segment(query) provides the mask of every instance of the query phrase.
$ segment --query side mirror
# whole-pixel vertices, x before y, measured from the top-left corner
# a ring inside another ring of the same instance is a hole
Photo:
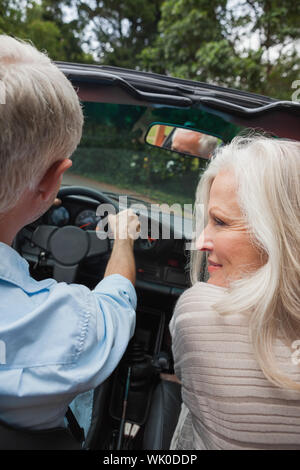
[[[218,138],[199,131],[187,129],[187,128],[171,126],[167,124],[152,124],[149,128],[146,134],[145,139],[146,143],[153,146],[176,152],[181,154],[208,159],[211,157],[216,147],[222,143],[221,139]]]

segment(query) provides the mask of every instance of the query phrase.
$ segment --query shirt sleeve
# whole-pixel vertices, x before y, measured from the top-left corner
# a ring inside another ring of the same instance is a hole
[[[136,292],[130,281],[121,275],[112,275],[105,278],[92,291],[83,285],[51,282],[47,287],[44,282],[40,289],[31,294],[13,285],[11,294],[23,308],[24,312],[11,310],[12,325],[3,332],[7,346],[6,363],[1,366],[2,379],[0,387],[0,393],[5,403],[5,413],[0,409],[0,415],[9,422],[25,426],[44,428],[53,427],[60,423],[66,408],[76,395],[97,387],[113,372],[121,359],[134,332],[135,324]]]
[[[79,391],[83,391],[94,388],[105,380],[113,371],[120,361],[135,330],[135,312],[137,301],[135,289],[130,281],[124,277],[118,274],[113,274],[103,279],[94,289],[89,297],[90,302],[89,309],[90,313],[87,328],[83,329],[82,348],[78,356],[78,361],[76,365]]]

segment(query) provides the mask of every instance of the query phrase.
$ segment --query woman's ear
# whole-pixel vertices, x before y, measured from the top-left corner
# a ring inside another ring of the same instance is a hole
[[[67,158],[65,159],[56,161],[50,166],[44,175],[37,187],[37,190],[41,199],[45,202],[53,198],[53,194],[57,194],[61,183],[63,174],[67,170],[72,166],[72,161]]]

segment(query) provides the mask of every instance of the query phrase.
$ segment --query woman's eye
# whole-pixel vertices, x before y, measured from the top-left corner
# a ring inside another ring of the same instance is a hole
[[[216,217],[213,218],[213,219],[216,225],[225,225],[225,223],[220,219]]]

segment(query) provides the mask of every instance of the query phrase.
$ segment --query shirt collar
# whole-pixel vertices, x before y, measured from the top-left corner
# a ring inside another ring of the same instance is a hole
[[[28,292],[35,292],[39,290],[43,289],[49,286],[55,282],[53,279],[47,279],[43,281],[37,281],[31,277],[29,270],[29,263],[14,249],[10,246],[0,241],[0,281],[3,280],[11,283],[20,287],[24,290]]]

